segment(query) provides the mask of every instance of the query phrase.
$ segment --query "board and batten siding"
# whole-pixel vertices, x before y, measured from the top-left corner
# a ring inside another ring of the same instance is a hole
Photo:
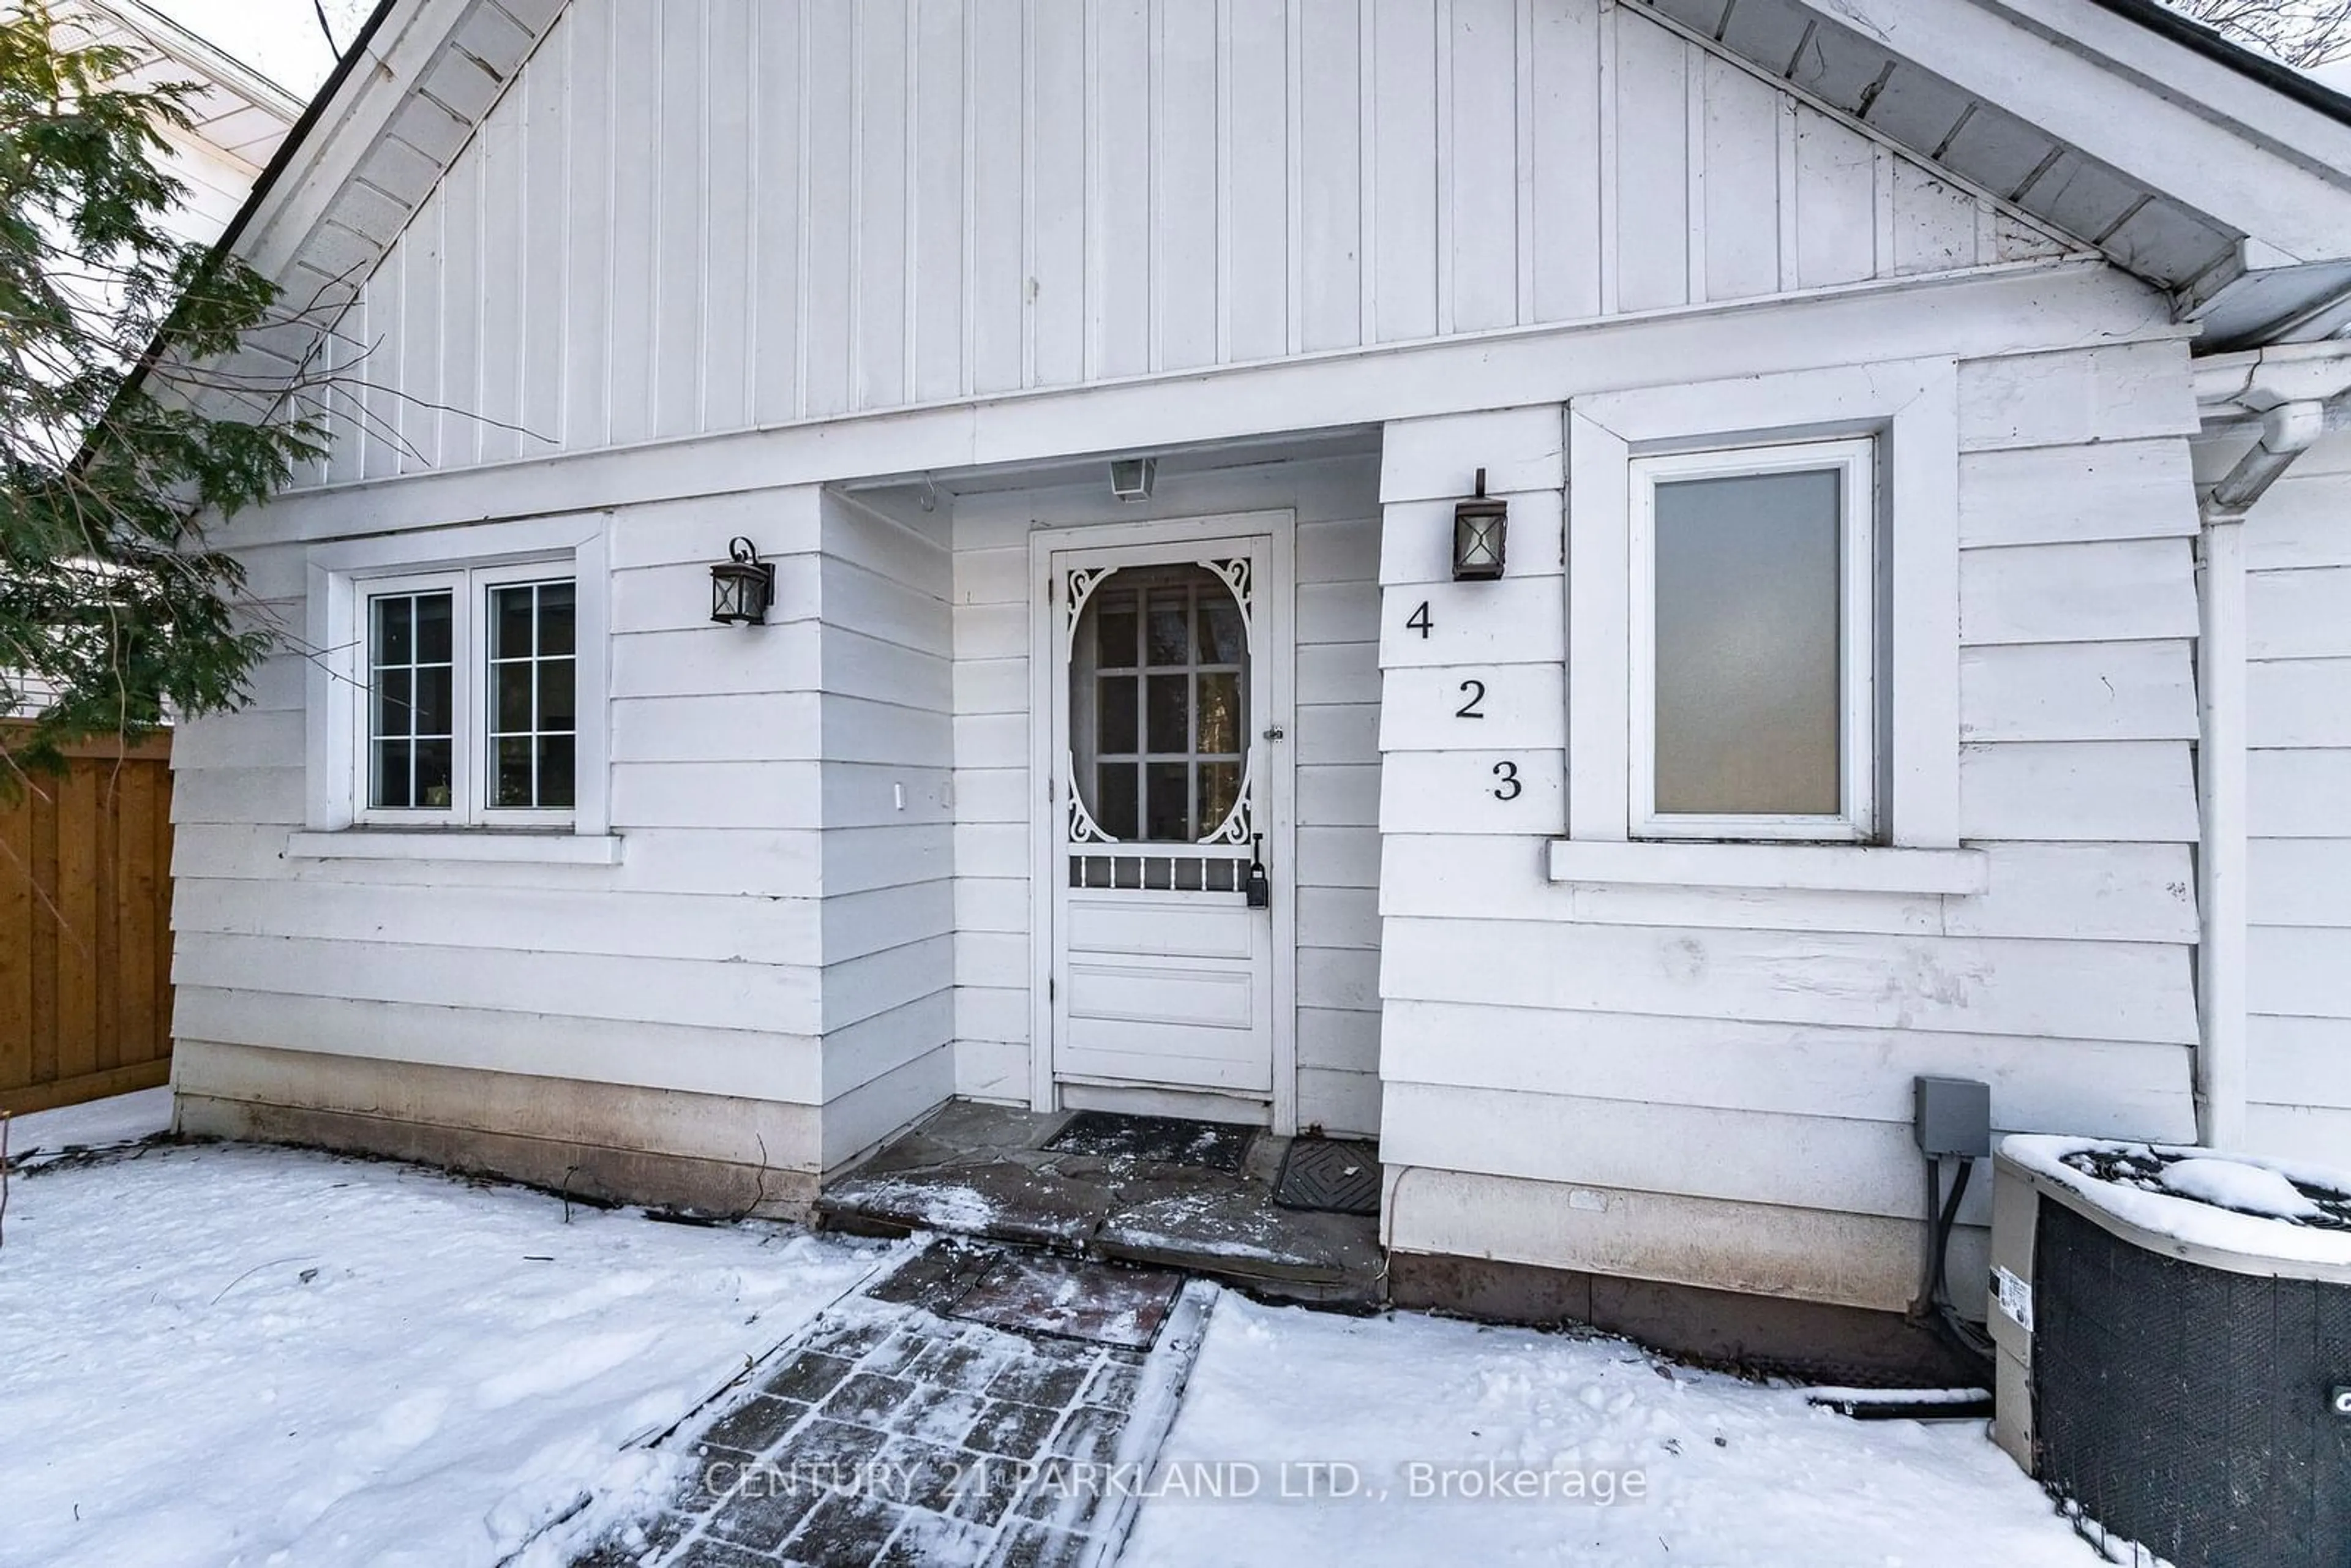
[[[396,1115],[395,1101],[489,1134],[567,1138],[811,1176],[848,1157],[951,1092],[946,558],[944,541],[807,486],[619,507],[607,514],[610,816],[625,849],[617,865],[299,857],[287,846],[305,819],[305,657],[289,648],[260,666],[247,710],[191,722],[178,735],[174,805],[176,1024],[183,1094]],[[737,534],[752,538],[777,569],[777,598],[767,626],[734,629],[709,622],[710,566]],[[307,546],[290,541],[244,549],[256,617],[301,628]],[[475,1105],[407,1091],[387,1063],[520,1076],[485,1080]],[[682,1092],[578,1100],[579,1084]]]
[[[970,1098],[1027,1103],[1031,1072],[1030,715],[1029,534],[1038,528],[1289,508],[1295,516],[1296,556],[1297,998],[1299,1124],[1337,1133],[1373,1134],[1379,1124],[1378,861],[1377,645],[1378,459],[1370,455],[1314,458],[1203,472],[1163,473],[1148,503],[1116,504],[1099,476],[1079,485],[965,496],[954,503],[956,1092]]]
[[[2192,1139],[2193,955],[2195,509],[2187,437],[2196,427],[2183,346],[2157,342],[1960,364],[1960,836],[1989,855],[1989,891],[1971,896],[1547,883],[1544,841],[1565,831],[1562,588],[1565,470],[1562,410],[1552,406],[1390,425],[1382,477],[1383,1158],[1388,1168],[1387,1243],[1400,1250],[1502,1260],[1886,1309],[1903,1308],[1917,1291],[1925,1183],[1909,1127],[1911,1077],[1926,1071],[1988,1080],[1997,1129]],[[1443,545],[1452,506],[1477,465],[1510,504],[1509,576],[1494,583],[1452,583]],[[1988,1208],[1978,1190],[1964,1211],[1954,1278],[1980,1279]],[[1498,800],[1493,768],[1514,763],[1524,789]],[[1473,680],[1485,685],[1480,721],[1458,717]]]
[[[1760,297],[2064,255],[2063,242],[1644,16],[1596,0],[572,0],[370,278],[329,349],[353,386],[331,406],[332,455],[312,479],[340,483],[930,403]]]
[[[2351,443],[2338,436],[2323,441],[2272,489],[2243,524],[2247,572],[2249,916],[2247,1138],[2262,1152],[2339,1165],[2351,1146]]]

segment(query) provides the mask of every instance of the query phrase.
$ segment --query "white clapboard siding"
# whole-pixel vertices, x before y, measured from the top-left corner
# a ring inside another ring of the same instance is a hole
[[[2248,575],[2248,654],[2254,661],[2351,658],[2351,617],[2345,612],[2351,601],[2351,567],[2318,567],[2297,570],[2258,570]],[[2264,537],[2269,518],[2266,503],[2252,533],[2254,538]],[[2339,527],[2351,533],[2351,517],[2338,518]]]
[[[2176,742],[2039,742],[2025,744],[1965,746],[1960,752],[1960,828],[1964,839],[2017,838],[2032,840],[2195,841],[2199,822],[2192,767],[2187,747]]]
[[[436,1065],[588,1081],[723,1096],[816,1103],[821,1090],[815,1040],[786,1035],[770,1027],[752,1030],[711,1029],[663,1020],[612,1019],[572,1014],[564,1018],[561,1051],[553,1051],[509,1011],[434,1003],[424,1004],[183,983],[174,988],[175,1038],[366,1059],[392,1058]]]
[[[2182,538],[1965,549],[1960,558],[1961,640],[1968,646],[2065,642],[2184,639],[2196,635],[2197,619],[2191,545]]]
[[[818,1033],[819,973],[813,967],[637,957],[615,964],[608,956],[514,949],[452,952],[445,948],[304,937],[245,936],[181,929],[175,943],[174,982],[209,987],[471,1008],[535,1016],[571,1016],[743,1030],[768,1028],[799,1035]]]
[[[2343,1019],[2254,1014],[2250,1022],[2249,1090],[2255,1104],[2321,1106],[2339,1111],[2351,1110],[2351,1031]],[[2340,1166],[2343,1157],[2338,1151],[2328,1162]]]
[[[2248,912],[2249,1138],[2256,1148],[2281,1155],[2342,1164],[2351,1145],[2351,471],[2342,440],[2330,437],[2273,488],[2245,521],[2248,676],[2249,810]]]
[[[2247,1138],[2251,1147],[2337,1170],[2343,1168],[2343,1150],[2351,1146],[2351,1109],[2300,1103],[2256,1103],[2249,1108]]]
[[[2304,658],[2252,662],[2248,668],[2247,744],[2254,748],[2294,750],[2351,748],[2351,658]]]
[[[2182,641],[2151,642],[2051,643],[1968,648],[1960,658],[1961,736],[1972,742],[2023,741],[2193,739],[2199,732],[2191,645]]]
[[[945,517],[933,514],[890,515],[854,499],[828,494],[820,507],[820,600],[828,634],[820,661],[823,840],[821,876],[828,906],[855,890],[861,900],[896,894],[895,917],[883,929],[829,922],[823,935],[821,1024],[827,1159],[842,1159],[931,1109],[944,1097],[954,1034],[953,727],[947,665],[952,653],[951,559]],[[876,686],[876,668],[922,660],[935,677],[904,689]],[[833,639],[836,627],[855,628],[855,641]],[[833,1109],[847,1098],[855,1109],[836,1118]]]
[[[1920,1216],[1918,1161],[1908,1130],[1911,1078],[1928,1071],[1986,1080],[2001,1128],[2095,1126],[2114,1136],[2192,1138],[2194,877],[2194,502],[2186,435],[2196,427],[2182,348],[2160,342],[1961,365],[1959,671],[1960,834],[1986,858],[1982,893],[1934,894],[1548,882],[1546,850],[1564,779],[1556,512],[1512,496],[1510,579],[1455,587],[1437,534],[1474,462],[1509,464],[1513,484],[1560,483],[1555,408],[1393,424],[1384,459],[1382,991],[1383,1160],[1409,1169],[1391,1186],[1393,1245],[1889,1306],[1916,1288],[1876,1261],[1890,1223]],[[1487,680],[1497,728],[1540,766],[1515,818],[1490,795],[1495,754],[1458,713],[1466,679]],[[1546,1221],[1480,1218],[1476,1198],[1569,1190],[1584,1209],[1551,1202]],[[1671,1239],[1685,1222],[1729,1232],[1745,1228],[1780,1242],[1695,1254]],[[1801,1234],[1817,1253],[1799,1267],[1769,1253]]]
[[[1562,925],[1547,928],[1503,921],[1432,920],[1391,915],[1384,924],[1382,994],[1393,999],[1451,1000],[1472,975],[1479,994],[1505,1005],[1859,1027],[1918,1027],[1969,1033],[2191,1043],[2197,1036],[2188,954],[2167,945],[2102,943]]]
[[[2252,1012],[2270,1015],[2334,1019],[2351,1019],[2351,929],[2324,926],[2261,926],[2252,948],[2247,975],[2248,1006]]]
[[[182,1037],[232,1045],[333,1051],[444,1066],[568,1076],[652,1089],[850,1106],[831,1141],[879,1134],[934,1105],[952,1076],[955,919],[950,565],[946,538],[853,504],[769,492],[614,508],[608,515],[611,819],[622,848],[612,865],[303,858],[287,851],[308,808],[301,660],[276,657],[256,672],[254,709],[187,724],[176,745],[181,823],[174,846]],[[769,626],[746,630],[708,624],[709,566],[737,532],[754,536],[778,566],[778,600]],[[299,546],[253,551],[254,581],[282,617],[299,626],[307,565]],[[789,538],[776,519],[807,518]],[[434,426],[444,444],[465,427]]]
[[[2193,1133],[2184,1084],[2191,1063],[2185,1046],[2081,1040],[2044,1042],[2035,1053],[2022,1052],[2012,1039],[1904,1028],[1876,1029],[1724,1019],[1696,1031],[1673,1016],[1527,1009],[1477,1003],[1410,1001],[1391,1004],[1390,1073],[1416,1082],[1834,1117],[1909,1125],[1913,1113],[1912,1079],[1922,1071],[1980,1078],[1992,1084],[2004,1124],[2023,1130],[2115,1133],[2150,1125]]]
[[[1034,528],[1285,508],[1296,518],[1296,747],[1301,1124],[1365,1134],[1378,1129],[1378,925],[1373,897],[1378,855],[1380,678],[1376,647],[1380,537],[1374,458],[1343,455],[1161,476],[1151,502],[1113,508],[1098,483],[982,494],[956,500],[953,569],[957,1092],[1020,1103],[1029,1095],[1030,829],[1028,531]]]
[[[1962,362],[1959,377],[1960,448],[1966,454],[2037,447],[2068,447],[2194,434],[2199,429],[2185,340],[2126,343],[2096,350],[2022,353]]]
[[[1973,547],[2193,536],[2198,526],[2188,446],[2177,439],[2125,440],[2089,445],[2037,446],[1967,453],[1960,463],[1960,535],[1963,547]]]
[[[1763,296],[2066,255],[2064,244],[1636,13],[1590,0],[1459,0],[1433,9],[1320,0],[1104,6],[955,0],[573,0],[413,217],[341,324],[337,366],[363,389],[336,402],[335,448],[320,476],[340,482],[996,393]]]
[[[1385,1095],[1405,1113],[1388,1117],[1382,1147],[1383,1161],[1507,1176],[1892,1218],[1921,1219],[1926,1198],[1912,1130],[1898,1123],[1649,1102],[1597,1100],[1576,1095],[1544,1096],[1508,1091],[1389,1081]],[[1978,1187],[1961,1214],[1978,1225],[1989,1218],[1989,1197]],[[1573,1139],[1558,1135],[1562,1124],[1578,1129]]]

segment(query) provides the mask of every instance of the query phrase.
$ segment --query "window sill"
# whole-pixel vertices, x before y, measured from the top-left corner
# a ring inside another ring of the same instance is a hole
[[[296,859],[496,862],[614,865],[622,860],[622,838],[611,834],[576,834],[566,831],[503,830],[392,830],[357,828],[333,831],[294,831],[288,835],[285,853]]]
[[[1980,850],[1824,845],[1552,840],[1548,846],[1548,880],[1565,883],[1623,883],[1739,888],[1955,894],[1980,894],[1987,887],[1989,857]]]

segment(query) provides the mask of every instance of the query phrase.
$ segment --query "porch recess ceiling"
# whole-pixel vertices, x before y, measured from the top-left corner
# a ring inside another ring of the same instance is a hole
[[[1940,167],[1959,179],[2099,251],[2118,266],[2175,295],[2183,315],[2204,321],[2203,350],[2230,347],[2246,339],[2325,336],[2351,317],[2351,301],[2339,304],[2340,315],[2310,313],[2351,284],[2351,267],[2294,269],[2264,289],[2247,289],[2238,269],[2246,235],[2126,174],[1798,0],[1624,0]]]

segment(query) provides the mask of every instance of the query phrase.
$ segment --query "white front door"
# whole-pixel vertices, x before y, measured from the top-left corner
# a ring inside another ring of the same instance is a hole
[[[1287,660],[1287,569],[1270,533],[1052,549],[1045,585],[1051,664],[1046,876],[1050,879],[1051,1068],[1055,1084],[1198,1092],[1263,1103],[1277,1126],[1290,1116],[1290,1087],[1277,1079],[1277,1026],[1284,1009],[1276,956],[1290,890]]]

